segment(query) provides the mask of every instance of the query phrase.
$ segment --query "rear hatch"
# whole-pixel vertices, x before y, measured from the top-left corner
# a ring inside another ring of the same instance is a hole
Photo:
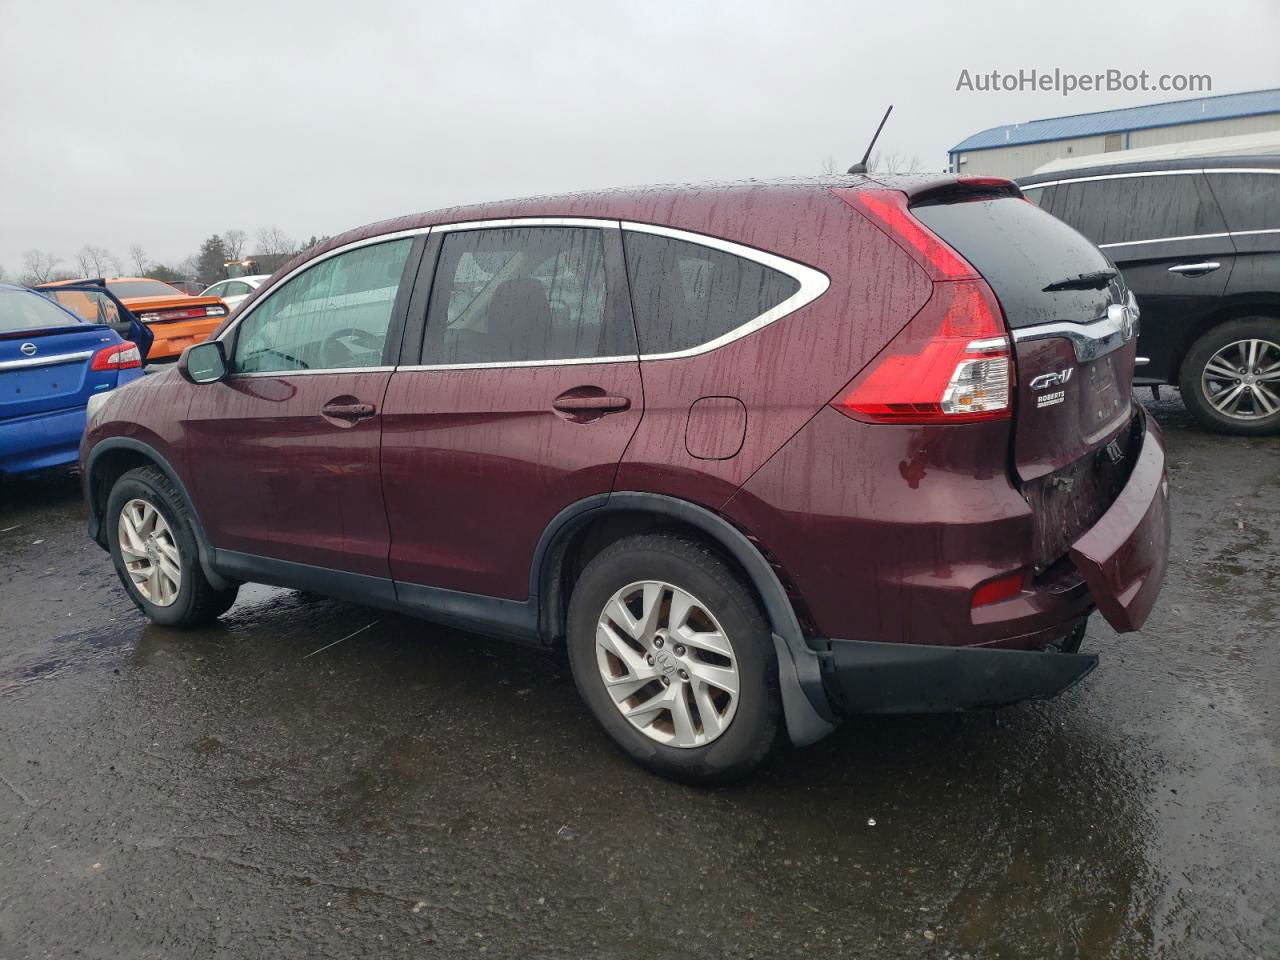
[[[1137,310],[1120,274],[1097,247],[1070,227],[1034,205],[1007,192],[951,191],[941,190],[913,197],[911,213],[964,257],[985,278],[997,297],[1012,335],[1015,372],[1012,463],[1016,481],[1032,507],[1036,526],[1036,563],[1041,572],[1067,554],[1072,542],[1099,520],[1124,485],[1131,468],[1134,423],[1131,386],[1136,350]]]
[[[80,323],[36,294],[14,290],[0,290],[0,421],[47,414],[85,406],[90,395],[114,388],[117,378],[116,369],[91,371],[92,359],[101,349],[120,342],[109,328]]]

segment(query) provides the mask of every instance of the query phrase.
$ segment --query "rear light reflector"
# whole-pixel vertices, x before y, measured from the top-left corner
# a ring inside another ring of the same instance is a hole
[[[909,212],[907,195],[899,191],[887,189],[838,189],[834,192],[847,203],[879,226],[925,269],[933,280],[979,279],[980,275],[975,268]]]
[[[864,422],[917,424],[969,422],[1010,417],[1012,371],[1009,340],[1005,332],[999,306],[985,280],[966,280],[935,283],[931,298],[899,334],[886,346],[831,404],[843,414]]]
[[[205,309],[205,314],[210,317],[221,317],[226,315],[228,311],[224,306],[218,305],[210,306]]]
[[[1025,574],[1021,571],[984,582],[976,587],[972,595],[971,608],[975,609],[1010,599],[1022,591]]]
[[[110,346],[98,351],[91,361],[90,369],[94,371],[106,371],[142,367],[141,355],[137,345],[132,342],[127,341],[120,344]]]

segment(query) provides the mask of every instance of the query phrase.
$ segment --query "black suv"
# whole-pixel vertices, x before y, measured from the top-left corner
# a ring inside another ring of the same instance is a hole
[[[1262,434],[1280,431],[1280,156],[1226,158],[1197,158],[1091,167],[1024,177],[1018,181],[1028,198],[1095,241],[1121,270],[1141,309],[1137,383],[1147,385],[1179,385],[1186,405],[1208,429],[1237,434]]]

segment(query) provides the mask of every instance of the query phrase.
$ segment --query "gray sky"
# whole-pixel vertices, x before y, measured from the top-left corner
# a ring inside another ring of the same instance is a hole
[[[1214,94],[1280,86],[1280,5],[1274,0],[1206,4],[1201,0],[1081,0],[1058,6],[985,0],[981,3],[720,2],[363,2],[225,3],[0,0],[0,268],[15,276],[27,248],[54,251],[67,269],[84,243],[107,247],[123,260],[134,242],[160,261],[179,261],[211,233],[275,225],[294,238],[335,232],[378,218],[452,204],[607,185],[819,173],[828,155],[843,167],[857,159],[887,102],[897,105],[880,145],[937,170],[948,148],[979,128],[1181,97],[1151,93],[956,92],[960,71],[1047,69],[1211,74]]]

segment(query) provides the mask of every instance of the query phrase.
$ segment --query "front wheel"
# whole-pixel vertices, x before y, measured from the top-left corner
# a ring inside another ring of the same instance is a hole
[[[168,626],[195,626],[209,623],[228,609],[237,597],[237,585],[221,591],[210,584],[200,566],[196,539],[185,500],[163,472],[154,467],[142,467],[124,473],[110,490],[104,519],[110,552],[121,581],[133,602],[151,621]]]
[[[630,536],[611,545],[590,561],[573,590],[568,620],[568,653],[577,688],[607,733],[632,758],[657,773],[684,782],[708,785],[730,782],[753,772],[773,747],[781,724],[776,659],[770,628],[748,588],[712,550],[697,541],[667,534]]]
[[[1184,403],[1201,424],[1211,431],[1241,435],[1262,435],[1280,431],[1280,320],[1267,317],[1251,317],[1232,321],[1213,328],[1195,342],[1182,363],[1179,380]]]

